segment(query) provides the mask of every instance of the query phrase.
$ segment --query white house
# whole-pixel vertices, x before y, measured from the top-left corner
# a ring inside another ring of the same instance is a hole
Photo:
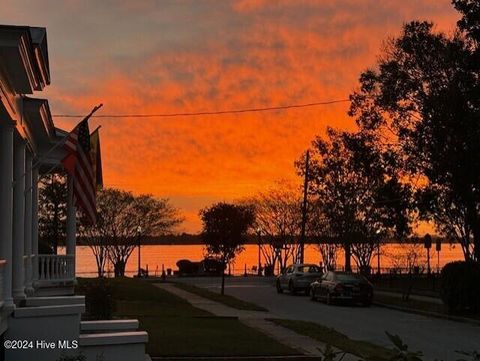
[[[50,76],[46,28],[0,25],[0,332],[4,346],[0,352],[0,360],[14,361],[29,360],[59,360],[62,356],[84,354],[88,360],[119,361],[145,361],[146,332],[137,331],[138,321],[132,320],[83,322],[80,317],[85,308],[84,297],[74,295],[75,274],[76,214],[72,199],[71,187],[69,187],[67,224],[66,255],[43,255],[38,253],[38,176],[51,170],[56,164],[60,169],[64,151],[62,146],[51,149],[66,136],[67,132],[54,126],[47,100],[26,96],[41,91],[50,83]]]

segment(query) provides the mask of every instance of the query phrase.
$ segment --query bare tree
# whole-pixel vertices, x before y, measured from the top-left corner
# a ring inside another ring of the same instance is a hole
[[[108,259],[108,246],[105,241],[106,238],[100,235],[97,227],[91,227],[79,226],[79,232],[83,244],[87,245],[91,250],[95,258],[97,269],[97,275],[100,279],[105,276],[105,269]]]
[[[285,269],[289,262],[296,263],[298,256],[298,238],[300,233],[301,217],[301,200],[299,196],[299,191],[295,189],[293,185],[285,181],[280,181],[273,187],[267,191],[259,193],[251,199],[247,200],[253,207],[255,214],[255,221],[253,225],[257,234],[261,235],[261,251],[266,261],[267,265],[274,268],[278,262],[281,269]]]
[[[161,235],[173,230],[181,221],[178,215],[178,210],[171,206],[168,199],[157,199],[150,195],[134,196],[132,193],[111,188],[100,191],[97,197],[97,223],[93,225],[82,224],[81,231],[85,243],[89,246],[96,258],[98,274],[101,278],[104,274],[104,269],[107,259],[113,264],[115,277],[124,276],[127,262],[133,251],[143,237]]]

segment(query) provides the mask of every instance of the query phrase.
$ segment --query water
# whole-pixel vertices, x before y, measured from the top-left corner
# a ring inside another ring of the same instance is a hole
[[[146,245],[141,247],[141,268],[148,268],[151,275],[160,275],[162,268],[176,270],[176,262],[181,259],[188,259],[192,261],[200,261],[205,254],[203,245]],[[388,244],[382,246],[380,254],[381,268],[404,267],[416,257],[415,264],[426,269],[427,253],[422,245],[410,245]],[[433,247],[430,251],[430,260],[432,272],[437,270],[437,261],[440,268],[447,263],[456,260],[463,260],[463,255],[460,245],[443,244],[441,252],[437,253]],[[246,265],[248,273],[252,272],[252,267],[258,265],[258,245],[246,245],[244,251],[237,256],[235,263],[231,268],[232,274],[237,275],[243,274]],[[78,276],[88,277],[96,276],[96,264],[93,254],[88,246],[77,246],[76,268]],[[305,251],[305,262],[318,264],[321,260],[320,254],[315,245],[307,245]],[[127,262],[126,271],[128,275],[136,274],[138,267],[138,250],[136,247]],[[341,267],[344,262],[341,250],[337,256],[337,266]],[[377,268],[377,257],[375,252],[370,265],[375,269]],[[113,267],[109,265],[106,270],[113,271]],[[262,256],[262,264],[266,263]],[[63,248],[59,253],[65,253]]]

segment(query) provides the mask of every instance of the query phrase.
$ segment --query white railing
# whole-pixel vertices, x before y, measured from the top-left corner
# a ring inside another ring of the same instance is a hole
[[[4,302],[4,272],[6,264],[6,260],[0,260],[0,310],[3,306]]]
[[[72,255],[46,255],[42,254],[38,256],[38,271],[39,269],[38,280],[41,281],[72,281],[75,279],[74,268],[75,257]]]

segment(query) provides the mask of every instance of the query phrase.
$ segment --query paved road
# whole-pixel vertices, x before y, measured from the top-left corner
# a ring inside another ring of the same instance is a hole
[[[456,350],[470,351],[475,350],[480,351],[480,326],[453,321],[427,317],[373,306],[369,308],[354,306],[329,306],[319,302],[313,302],[306,296],[292,296],[288,294],[277,294],[271,279],[253,277],[249,278],[236,277],[226,280],[226,293],[241,299],[255,303],[268,309],[274,317],[311,321],[327,326],[332,327],[354,339],[363,340],[390,347],[385,331],[400,335],[412,350],[423,350],[426,360],[431,361],[437,360],[452,361],[459,359]],[[220,278],[181,278],[182,282],[192,283],[200,287],[204,287],[214,291],[219,291]]]

